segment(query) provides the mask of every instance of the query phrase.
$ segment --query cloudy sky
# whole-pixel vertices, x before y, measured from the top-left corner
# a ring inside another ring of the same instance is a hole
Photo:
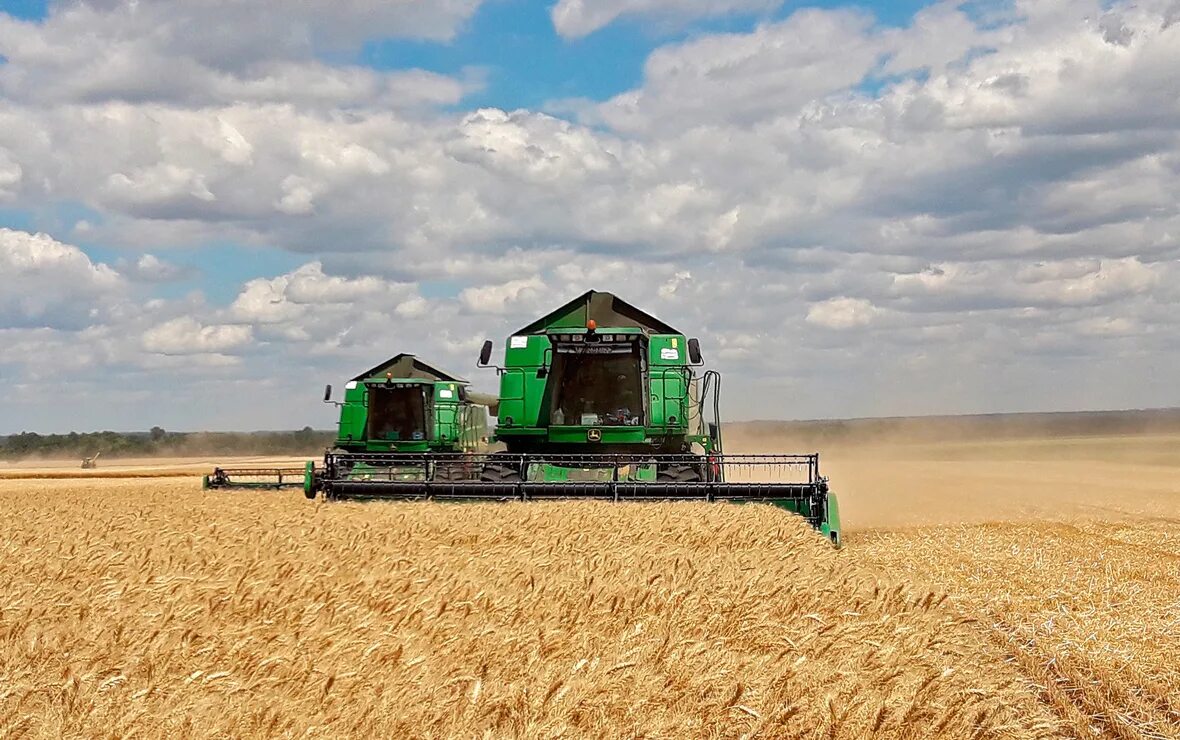
[[[320,389],[397,352],[410,351],[492,388],[495,374],[472,367],[480,345],[587,289],[612,290],[701,340],[708,362],[726,375],[724,410],[729,418],[796,418],[1180,406],[1180,0],[801,3],[778,0],[39,0],[0,0],[0,433],[24,430],[330,428],[335,415],[318,401]]]

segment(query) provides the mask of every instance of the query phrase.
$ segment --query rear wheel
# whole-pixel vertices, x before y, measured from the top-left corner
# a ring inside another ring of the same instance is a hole
[[[474,477],[472,467],[470,464],[457,461],[442,461],[435,464],[433,480],[437,482],[452,482],[470,480]]]
[[[484,482],[503,483],[517,483],[523,480],[520,471],[514,466],[493,462],[484,466],[480,474],[480,480]]]
[[[518,483],[524,481],[520,466],[521,464],[517,456],[500,453],[493,453],[480,471],[479,480],[483,482],[498,483]]]
[[[663,467],[657,471],[657,482],[670,483],[692,483],[704,480],[700,466],[692,464],[671,464]]]

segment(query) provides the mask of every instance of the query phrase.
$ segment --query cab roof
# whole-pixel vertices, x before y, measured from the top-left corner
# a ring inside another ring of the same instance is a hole
[[[458,376],[453,375],[430,365],[418,359],[414,354],[404,353],[397,355],[351,379],[358,382],[375,377],[385,378],[386,373],[391,373],[393,379],[413,379],[431,381],[447,381],[465,384],[469,382]]]
[[[588,321],[593,320],[600,328],[638,328],[649,334],[681,334],[678,330],[610,293],[590,290],[517,331],[514,335],[543,334],[553,330],[585,328]]]

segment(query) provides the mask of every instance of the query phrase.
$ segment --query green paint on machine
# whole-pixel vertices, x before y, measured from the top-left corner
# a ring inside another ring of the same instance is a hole
[[[509,335],[498,374],[499,395],[489,398],[470,392],[467,382],[406,355],[397,356],[351,379],[344,390],[336,447],[325,455],[323,468],[306,465],[302,484],[307,497],[451,501],[531,501],[589,498],[615,502],[694,501],[770,504],[804,518],[836,546],[840,545],[839,505],[819,470],[819,454],[735,455],[724,453],[720,412],[720,373],[704,369],[699,341],[609,293],[590,291]],[[488,340],[480,352],[478,365],[489,368],[494,344]],[[493,434],[487,432],[487,411],[497,416]]]
[[[704,499],[770,503],[806,518],[835,545],[840,546],[838,503],[818,471],[818,455],[786,456],[731,456],[723,453],[719,407],[720,375],[714,371],[697,371],[702,364],[698,341],[609,293],[589,291],[510,335],[499,371],[500,399],[494,440],[505,445],[506,452],[486,462],[483,479],[502,491],[505,482],[518,482],[521,499],[582,496],[628,500]],[[773,483],[782,470],[797,471],[803,478],[797,483]],[[487,342],[480,363],[489,364],[492,346]]]
[[[400,354],[348,381],[340,411],[336,448],[349,452],[475,452],[485,445],[488,437],[487,410],[494,402],[470,395],[467,381],[425,364],[412,355]],[[324,400],[329,400],[330,386]]]
[[[345,480],[420,480],[439,474],[448,478],[477,477],[478,471],[462,465],[439,466],[428,462],[422,456],[434,453],[471,453],[486,449],[489,437],[488,408],[494,408],[496,399],[469,392],[468,381],[437,369],[408,354],[399,354],[349,380],[345,387],[342,401],[333,401],[331,386],[326,387],[323,401],[339,405],[338,433],[333,448],[326,454],[324,468],[319,470],[309,461],[303,469],[281,469],[219,468],[202,480],[205,489],[302,487],[307,497],[315,498],[326,474]]]

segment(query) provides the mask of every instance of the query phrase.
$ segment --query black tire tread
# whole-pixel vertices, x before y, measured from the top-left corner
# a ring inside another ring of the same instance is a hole
[[[521,482],[523,479],[519,471],[511,466],[494,463],[490,463],[481,470],[480,476],[480,480],[485,482],[504,483],[510,483]]]
[[[676,464],[667,466],[657,472],[657,482],[698,482],[704,479],[698,467],[690,464]]]

